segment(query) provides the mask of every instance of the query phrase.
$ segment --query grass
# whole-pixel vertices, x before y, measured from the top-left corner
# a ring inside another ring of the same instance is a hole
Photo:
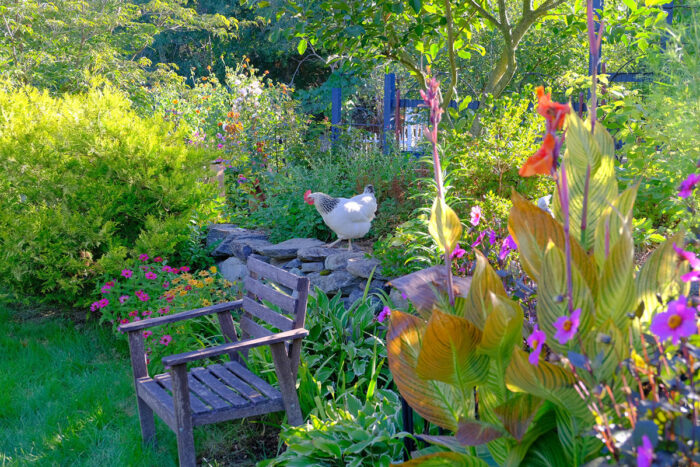
[[[0,302],[0,435],[0,466],[32,464],[45,465],[78,465],[93,466],[124,465],[177,466],[177,448],[174,434],[156,417],[157,440],[154,446],[142,446],[130,368],[126,345],[107,330],[80,319],[70,319],[54,309],[16,309]],[[275,456],[277,452],[280,416],[274,414],[265,418],[220,424],[195,429],[195,439],[198,456],[203,465],[253,465],[257,460]]]

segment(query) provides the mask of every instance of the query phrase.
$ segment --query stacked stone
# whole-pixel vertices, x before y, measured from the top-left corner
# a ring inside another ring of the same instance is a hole
[[[346,306],[350,306],[363,296],[367,281],[374,270],[367,295],[380,291],[388,291],[387,282],[388,278],[382,275],[380,264],[378,260],[361,251],[350,251],[339,248],[328,248],[319,239],[295,238],[276,244],[269,242],[267,235],[263,232],[239,228],[230,224],[211,225],[207,239],[208,247],[220,242],[211,254],[217,261],[217,266],[224,277],[233,282],[239,281],[247,275],[246,261],[251,256],[286,270],[296,275],[309,277],[312,294],[318,288],[330,296],[341,293]],[[370,301],[375,308],[381,307],[381,302],[373,297]]]

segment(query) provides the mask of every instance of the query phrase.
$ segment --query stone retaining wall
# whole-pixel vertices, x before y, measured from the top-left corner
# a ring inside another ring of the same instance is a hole
[[[374,268],[374,273],[368,294],[380,291],[390,292],[387,282],[389,278],[383,276],[378,260],[359,250],[349,251],[344,248],[328,248],[319,239],[295,238],[276,244],[269,242],[268,237],[264,232],[239,228],[231,224],[216,224],[210,226],[207,238],[207,246],[219,245],[213,250],[212,255],[217,261],[217,266],[224,277],[233,282],[241,280],[247,273],[246,261],[251,256],[286,270],[297,275],[309,277],[312,295],[317,287],[330,296],[341,292],[346,308],[362,297],[368,279]],[[377,308],[381,307],[381,302],[373,296],[370,301]]]

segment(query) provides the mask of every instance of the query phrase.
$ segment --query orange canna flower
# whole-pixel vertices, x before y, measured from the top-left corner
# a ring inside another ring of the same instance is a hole
[[[523,177],[530,177],[538,174],[543,175],[550,175],[552,170],[554,161],[553,154],[556,142],[555,137],[548,133],[544,139],[541,147],[531,156],[528,159],[519,171],[519,175]]]
[[[563,104],[551,101],[551,93],[545,93],[544,88],[540,86],[535,89],[539,100],[537,108],[537,112],[547,120],[548,124],[548,128],[551,127],[557,130],[561,130],[563,125],[565,116],[570,112],[570,108],[568,104]]]

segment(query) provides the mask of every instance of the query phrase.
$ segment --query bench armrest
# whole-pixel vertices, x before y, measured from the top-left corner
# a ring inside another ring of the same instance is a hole
[[[290,340],[300,339],[308,335],[308,330],[301,328],[297,328],[263,337],[219,345],[214,347],[168,356],[162,359],[164,366],[169,367],[202,359],[214,357],[233,352],[246,350],[255,347],[274,344]]]
[[[132,332],[137,331],[151,327],[181,321],[221,312],[230,311],[241,307],[243,300],[223,303],[197,309],[155,318],[144,319],[126,324],[121,325],[117,328],[122,332]]]

